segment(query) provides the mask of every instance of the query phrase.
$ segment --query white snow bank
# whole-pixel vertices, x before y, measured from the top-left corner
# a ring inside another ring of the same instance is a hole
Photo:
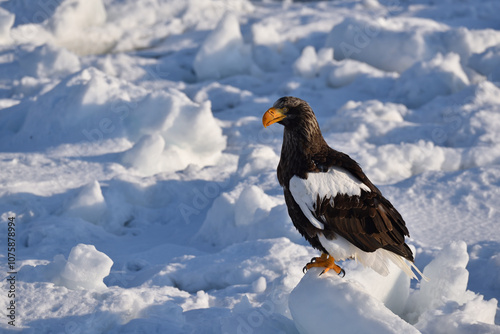
[[[209,102],[199,105],[194,103],[178,90],[149,91],[126,82],[109,76],[94,68],[88,68],[67,78],[51,90],[39,97],[37,101],[25,101],[7,110],[0,117],[4,121],[3,130],[10,132],[13,144],[26,149],[55,146],[68,143],[100,145],[107,140],[118,138],[125,138],[137,145],[123,157],[123,163],[136,168],[145,173],[152,173],[160,171],[172,171],[184,168],[189,164],[204,165],[214,163],[220,156],[226,142],[221,129],[212,115]],[[148,159],[157,160],[157,165],[149,165],[141,159],[151,154],[156,154]],[[157,145],[147,145],[152,138],[156,138]],[[13,147],[4,142],[2,147]],[[54,121],[46,122],[47,117]]]
[[[334,63],[333,68],[327,78],[327,83],[332,87],[336,88],[340,87],[345,86],[352,83],[355,79],[364,75],[369,78],[377,78],[388,77],[393,78],[397,74],[393,73],[393,74],[382,71],[372,66],[365,63],[350,59],[346,59]]]
[[[335,25],[328,36],[325,46],[335,48],[335,56],[337,60],[349,58],[364,62],[385,71],[403,72],[419,61],[427,61],[439,53],[446,54],[452,52],[460,55],[461,60],[466,63],[471,54],[483,52],[487,48],[500,43],[500,33],[492,30],[469,30],[463,27],[452,28],[433,20],[421,18],[404,18],[400,17],[386,18],[379,17],[375,19],[369,16],[360,17],[347,17],[339,24]]]
[[[346,18],[339,24],[334,26],[327,39],[326,46],[334,48],[336,60],[350,58],[367,63],[377,68],[387,71],[403,72],[415,63],[428,57],[430,52],[425,40],[425,35],[430,32],[441,31],[446,27],[430,20],[420,19],[406,19],[408,20],[378,18],[374,20],[370,18],[358,17],[360,18]]]
[[[385,183],[398,182],[418,174],[428,171],[451,171],[459,169],[462,158],[460,152],[446,147],[439,146],[430,141],[419,140],[418,142],[414,143],[389,144],[377,146],[369,149],[360,155],[360,162],[364,169],[368,171],[370,176],[378,183]]]
[[[340,132],[357,132],[357,141],[362,137],[374,138],[383,136],[393,129],[398,127],[404,124],[404,117],[408,114],[408,110],[404,105],[389,102],[385,103],[375,100],[370,100],[362,102],[349,101],[339,109],[336,112],[335,116],[329,119],[324,125],[324,130],[328,131],[332,130]]]
[[[102,280],[109,275],[113,262],[107,255],[99,251],[92,245],[79,244],[73,247],[66,262],[63,255],[59,255],[54,258],[53,269],[54,271],[52,281],[56,284],[64,286],[70,289],[101,290],[107,287]]]
[[[472,85],[457,93],[449,96],[439,97],[412,113],[412,120],[420,122],[434,122],[432,129],[431,139],[438,144],[454,147],[470,147],[474,146],[474,150],[465,152],[463,165],[468,166],[476,166],[497,160],[499,152],[493,148],[488,155],[479,154],[479,150],[483,147],[493,147],[500,143],[500,116],[499,111],[500,89],[491,82],[485,81],[476,85]]]
[[[94,49],[97,45],[91,39],[99,39],[104,40],[107,35],[101,30],[94,30],[91,28],[102,26],[106,21],[106,11],[102,0],[64,0],[57,7],[52,17],[45,23],[49,31],[55,36],[55,44],[79,51],[79,55],[103,51]]]
[[[99,182],[96,179],[95,181],[83,187],[67,204],[63,212],[63,216],[78,217],[98,225],[107,208],[105,200],[103,196]]]
[[[35,1],[17,1],[3,6],[20,18],[12,30],[12,40],[18,43],[30,43],[38,45],[48,43],[65,47],[80,55],[103,53],[111,51],[120,52],[150,47],[170,35],[179,34],[190,29],[212,29],[226,12],[231,11],[239,13],[247,13],[253,10],[252,4],[246,0],[197,0],[180,2],[176,1],[155,1],[139,2],[130,0],[108,3],[101,0],[64,0],[47,3],[41,0]],[[6,29],[10,29],[14,19],[7,15],[3,25]],[[11,42],[9,38],[5,42]]]
[[[259,145],[248,150],[250,152],[241,152],[239,160],[239,171],[243,177],[248,177],[252,175],[261,175],[264,173],[274,169],[278,164],[280,158],[274,151],[270,146]]]
[[[151,135],[145,135],[136,142],[133,147],[123,153],[122,160],[123,164],[134,168],[141,171],[147,175],[151,175],[161,171],[163,166],[169,161],[166,161],[166,157],[162,154],[165,148],[165,141],[161,135],[157,134],[153,134]]]
[[[15,19],[15,15],[14,15],[7,11],[2,8],[0,8],[0,45],[9,44],[12,40],[10,35],[10,31]]]
[[[438,95],[447,95],[455,93],[463,89],[470,84],[469,80],[460,63],[460,58],[457,54],[451,53],[444,56],[439,53],[435,57],[428,61],[417,62],[411,67],[402,73],[400,77],[396,82],[394,91],[392,93],[395,99],[411,108],[416,108],[426,103]]]
[[[192,293],[202,290],[207,291],[215,289],[222,289],[236,285],[243,287],[245,292],[254,292],[253,282],[263,276],[268,282],[276,279],[281,271],[286,268],[297,276],[302,275],[301,269],[303,262],[310,258],[309,248],[292,242],[286,238],[254,240],[231,245],[216,253],[199,256],[186,256],[171,262],[151,278],[149,284],[161,286],[175,286],[181,289]],[[203,270],[197,272],[197,268],[203,268]]]
[[[442,333],[449,332],[451,324],[458,324],[459,330],[455,333],[476,332],[493,332],[497,330],[494,325],[498,302],[494,298],[488,301],[483,300],[483,296],[467,290],[469,274],[466,268],[469,258],[467,251],[467,245],[463,242],[453,242],[445,247],[431,263],[425,267],[423,273],[428,277],[430,281],[422,281],[420,288],[411,295],[406,306],[407,317],[413,323],[415,319],[419,319],[415,326],[423,332]]]
[[[404,332],[419,333],[465,333],[466,331],[479,333],[495,331],[494,321],[497,307],[497,299],[484,301],[482,296],[467,290],[468,272],[465,268],[468,262],[467,248],[465,242],[452,242],[442,250],[423,270],[424,275],[428,277],[429,281],[421,280],[419,290],[410,290],[409,280],[402,272],[393,266],[390,276],[386,278],[376,274],[351,262],[346,264],[346,277],[342,279],[332,272],[319,276],[321,269],[314,268],[308,271],[290,295],[289,305],[295,324],[301,333],[316,333],[325,332],[333,328],[340,331],[349,332],[400,333]],[[453,323],[459,323],[458,331],[450,331]]]
[[[346,333],[420,333],[415,328],[390,311],[381,301],[370,295],[369,291],[354,281],[343,279],[335,275],[327,274],[320,276],[321,268],[310,269],[291,293],[289,299],[289,308],[297,328],[301,334],[328,333],[333,330]]]
[[[199,80],[217,79],[237,74],[242,74],[249,73],[253,65],[251,54],[250,46],[244,44],[237,17],[233,14],[228,12],[221,20],[217,26],[206,38],[199,50],[195,58],[193,65],[194,70]]]
[[[313,46],[309,45],[303,49],[301,54],[293,64],[293,69],[295,74],[305,78],[312,78],[318,75],[320,71],[324,66],[329,65],[333,63],[333,59],[334,51],[332,48],[322,48],[317,53]]]
[[[254,186],[247,186],[241,185],[232,191],[223,193],[215,199],[212,205],[208,211],[205,219],[200,229],[196,234],[193,240],[195,242],[200,242],[209,244],[213,247],[220,248],[231,245],[235,243],[250,240],[274,238],[284,236],[294,239],[298,237],[295,232],[287,213],[283,200],[278,198],[267,195],[261,188]]]
[[[53,31],[56,36],[71,34],[74,30],[83,29],[97,25],[105,24],[106,18],[106,12],[102,0],[64,0],[57,7],[51,19],[47,23]]]
[[[64,48],[48,44],[37,46],[30,44],[22,44],[3,51],[0,60],[0,83],[11,86],[8,91],[4,91],[0,96],[5,97],[14,98],[20,100],[27,96],[33,96],[51,89],[63,78],[72,73],[79,71],[81,67],[80,59],[74,54]]]
[[[246,100],[252,96],[252,93],[246,90],[241,90],[233,86],[227,85],[223,85],[218,82],[214,82],[207,85],[196,91],[193,100],[198,103],[202,103],[208,100],[212,102],[212,110],[215,112],[227,109],[228,108],[233,108],[237,107]]]
[[[471,55],[468,65],[473,69],[485,76],[491,81],[496,82],[500,81],[500,45],[496,45],[498,46],[493,46],[487,49],[482,53]]]
[[[57,77],[62,77],[70,74],[79,71],[81,66],[79,58],[74,54],[64,48],[57,47],[49,44],[45,44],[34,48],[30,45],[20,46],[18,62],[19,67],[15,74],[26,76],[31,76],[36,78]]]

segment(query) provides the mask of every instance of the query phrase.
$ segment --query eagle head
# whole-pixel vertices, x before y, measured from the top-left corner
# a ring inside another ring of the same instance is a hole
[[[275,102],[273,106],[264,113],[262,121],[265,128],[272,124],[277,123],[284,125],[287,128],[292,128],[298,126],[303,126],[312,121],[317,124],[316,119],[312,109],[307,102],[299,98],[290,96],[282,97]]]

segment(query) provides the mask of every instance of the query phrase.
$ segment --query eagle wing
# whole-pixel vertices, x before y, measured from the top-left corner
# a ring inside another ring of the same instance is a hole
[[[316,170],[308,173],[306,179],[295,175],[290,179],[289,190],[304,215],[315,228],[322,230],[322,234],[328,239],[334,239],[337,235],[341,236],[358,248],[366,252],[372,252],[378,249],[383,248],[413,261],[413,254],[403,239],[409,234],[404,221],[401,216],[392,205],[368,179],[357,164],[345,154],[340,164],[334,160],[329,167],[320,164]]]

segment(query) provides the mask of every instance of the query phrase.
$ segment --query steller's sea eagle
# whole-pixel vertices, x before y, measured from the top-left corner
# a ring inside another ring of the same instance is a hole
[[[305,100],[294,97],[282,97],[275,102],[272,108],[268,109],[263,116],[264,128],[276,122],[285,126],[280,160],[277,169],[278,180],[283,189],[288,212],[294,225],[305,239],[315,248],[321,251],[322,255],[313,259],[305,266],[304,271],[314,267],[325,267],[323,273],[332,269],[338,274],[345,275],[345,271],[336,264],[334,260],[354,259],[384,276],[388,274],[388,260],[393,262],[412,278],[416,278],[412,267],[421,275],[420,271],[413,265],[414,257],[405,240],[409,233],[403,218],[393,206],[370,181],[357,163],[347,155],[330,148],[323,137],[313,110]],[[409,266],[404,259],[410,261]]]

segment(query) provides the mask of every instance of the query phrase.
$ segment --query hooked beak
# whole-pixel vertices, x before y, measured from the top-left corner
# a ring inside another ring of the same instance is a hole
[[[270,126],[270,125],[280,121],[287,117],[285,113],[286,113],[286,107],[284,111],[284,109],[279,109],[272,107],[265,112],[262,119],[263,126],[266,127]]]

